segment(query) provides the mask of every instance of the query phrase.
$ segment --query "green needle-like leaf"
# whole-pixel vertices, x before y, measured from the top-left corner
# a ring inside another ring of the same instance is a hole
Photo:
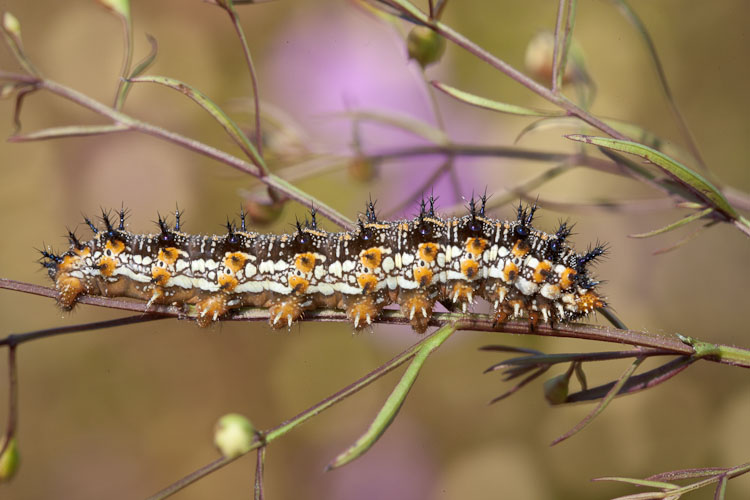
[[[137,63],[128,76],[129,79],[135,78],[143,73],[152,65],[156,58],[158,51],[158,42],[153,36],[146,34],[147,39],[151,47],[149,54],[142,60]],[[119,86],[118,95],[116,101],[116,109],[121,109],[131,86],[131,80],[126,80]]]
[[[633,234],[628,236],[632,238],[646,238],[671,231],[698,219],[704,217],[714,211],[714,208],[709,208],[692,214],[662,228],[657,229],[647,233]]]
[[[202,92],[187,84],[178,80],[172,78],[160,76],[142,76],[129,79],[132,82],[147,82],[160,84],[181,92],[190,98],[214,117],[251,160],[259,167],[265,171],[267,168],[265,163],[258,153],[255,147],[240,128],[224,111]]]
[[[439,90],[456,99],[471,105],[490,110],[508,114],[537,117],[560,117],[566,114],[564,111],[555,111],[539,110],[501,102],[482,97],[458,89],[440,82],[432,81],[432,85]]]
[[[74,126],[63,126],[44,129],[26,134],[13,136],[8,139],[9,142],[26,142],[58,138],[71,137],[76,137],[96,135],[125,131],[129,129],[128,125],[118,124],[113,125]]]
[[[635,485],[669,490],[677,489],[680,487],[671,483],[649,480],[620,477],[601,477],[593,479],[593,481],[613,481],[626,483]]]
[[[430,340],[421,347],[407,368],[401,379],[390,395],[367,431],[348,449],[336,457],[332,463],[328,465],[327,470],[339,467],[352,461],[366,452],[380,437],[395,418],[427,357],[456,331],[455,323],[449,323],[438,330]]]
[[[573,134],[565,136],[572,140],[595,145],[600,147],[622,152],[639,156],[647,160],[661,169],[669,176],[692,191],[696,195],[732,219],[737,220],[739,215],[734,208],[730,205],[721,192],[702,176],[668,156],[647,146],[629,141],[600,137]]]
[[[603,411],[620,391],[634,372],[638,368],[645,358],[636,358],[633,362],[613,386],[604,398],[600,401],[599,405],[582,420],[572,429],[554,440],[550,445],[555,445],[577,433],[584,428]]]

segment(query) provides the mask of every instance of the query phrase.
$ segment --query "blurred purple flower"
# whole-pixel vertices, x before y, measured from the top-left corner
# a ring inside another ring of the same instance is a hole
[[[369,110],[408,116],[435,125],[428,95],[417,64],[407,59],[404,42],[396,32],[387,25],[354,9],[328,9],[324,14],[319,10],[294,13],[270,49],[264,70],[267,83],[262,85],[264,97],[285,109],[300,123],[314,141],[330,151],[350,152],[353,140],[351,119],[333,116],[346,111]],[[439,155],[393,159],[382,170],[388,181],[388,191],[373,194],[382,201],[379,206],[383,211],[402,201],[423,183],[445,160]],[[367,122],[359,125],[361,148],[367,153],[398,149],[403,147],[430,144],[425,139],[388,125]],[[454,188],[446,175],[432,187],[444,206],[455,204]],[[472,179],[462,179],[461,191],[468,197],[472,188],[480,190],[485,187],[475,185]],[[452,114],[451,128],[467,133],[466,126],[457,126]],[[417,210],[418,205],[413,204],[402,213],[409,216]],[[465,159],[459,159],[462,165],[466,165]]]

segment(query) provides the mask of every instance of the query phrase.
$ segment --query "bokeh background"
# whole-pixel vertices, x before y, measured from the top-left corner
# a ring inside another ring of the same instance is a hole
[[[367,455],[341,470],[323,473],[324,466],[363,432],[400,375],[393,374],[285,436],[269,447],[265,480],[268,498],[384,499],[594,499],[633,492],[624,487],[588,481],[604,474],[639,477],[677,468],[736,465],[748,460],[750,405],[747,371],[701,362],[663,386],[617,401],[585,431],[555,448],[548,444],[591,410],[591,406],[549,407],[538,383],[489,408],[485,402],[509,387],[481,371],[499,358],[476,348],[496,342],[556,352],[610,349],[610,345],[462,331],[430,358],[394,424]],[[376,326],[373,333],[353,335],[348,324],[307,324],[276,333],[263,324],[224,323],[205,331],[188,322],[171,320],[58,337],[24,344],[19,350],[21,468],[12,483],[0,485],[0,498],[143,498],[219,456],[212,445],[212,427],[219,416],[230,411],[246,414],[260,429],[274,426],[365,374],[417,340],[411,329]],[[129,229],[151,232],[157,212],[170,213],[178,202],[190,232],[213,233],[248,197],[263,195],[256,180],[213,161],[153,138],[134,133],[23,144],[0,143],[0,276],[40,284],[49,284],[35,259],[42,244],[64,249],[66,225],[83,233],[80,213],[98,214],[100,207],[130,208]],[[434,122],[425,86],[416,65],[406,60],[402,35],[344,0],[282,0],[239,9],[257,67],[264,107],[287,124],[283,134],[270,134],[275,166],[293,163],[302,146],[317,153],[351,153],[352,125],[341,113],[352,108],[395,112]],[[678,332],[710,341],[748,346],[746,311],[749,297],[748,239],[727,225],[715,226],[675,252],[653,257],[652,253],[677,241],[686,231],[638,241],[626,237],[676,220],[680,211],[624,212],[580,210],[566,213],[542,210],[539,225],[551,230],[560,217],[576,221],[576,243],[581,247],[598,239],[611,243],[611,254],[597,269],[613,306],[629,327],[659,333]],[[676,97],[716,178],[726,185],[750,193],[750,99],[747,94],[750,4],[741,0],[701,2],[632,1],[654,38]],[[159,39],[159,57],[149,73],[171,76],[195,85],[246,124],[249,81],[237,39],[224,11],[197,0],[133,1],[136,60],[148,53],[145,32]],[[110,104],[123,59],[118,20],[91,0],[1,0],[0,6],[20,18],[27,53],[45,75]],[[610,2],[582,0],[575,33],[598,89],[594,112],[638,123],[669,141],[682,142],[640,38]],[[556,2],[450,1],[443,20],[510,64],[522,67],[526,44],[537,32],[554,27]],[[442,163],[438,156],[380,164],[372,181],[357,180],[342,160],[326,171],[293,182],[353,218],[371,193],[383,214],[396,207]],[[235,153],[236,149],[209,116],[182,95],[165,88],[142,84],[134,88],[124,109],[130,114]],[[546,103],[462,50],[449,46],[442,63],[428,70],[428,77],[506,102],[543,107]],[[64,314],[48,299],[0,290],[0,335],[119,317],[119,312],[83,306]],[[453,185],[467,198],[474,190],[500,194],[551,165],[498,159],[457,158],[457,180],[436,183],[442,205],[454,205]],[[472,109],[438,95],[448,133],[455,141],[508,146],[529,120]],[[634,182],[581,169],[538,189],[540,198],[566,202],[650,198],[660,195]],[[179,493],[175,498],[247,498],[251,493],[255,456],[247,456]],[[22,116],[24,132],[57,125],[104,122],[98,116],[41,91],[26,98]],[[359,129],[363,150],[373,152],[424,143],[392,128],[369,124]],[[528,135],[519,145],[552,151],[571,150],[558,129]],[[620,374],[625,364],[607,363],[587,368],[591,383],[604,382]],[[289,202],[277,221],[262,231],[284,231],[305,209]],[[12,101],[0,101],[0,136],[12,135]],[[7,417],[7,359],[0,355],[0,415]],[[750,477],[729,482],[729,498],[750,498]],[[16,71],[17,66],[6,49],[0,51],[0,68]],[[499,218],[512,214],[508,206],[495,212]],[[713,498],[710,490],[690,498]],[[400,213],[414,214],[413,203]]]

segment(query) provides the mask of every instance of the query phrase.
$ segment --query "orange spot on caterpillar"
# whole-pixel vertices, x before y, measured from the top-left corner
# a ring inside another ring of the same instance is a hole
[[[465,245],[466,251],[472,254],[476,258],[482,254],[486,247],[488,243],[487,239],[473,237],[467,240]]]
[[[559,284],[562,289],[565,290],[569,288],[573,285],[575,277],[576,277],[577,273],[574,269],[570,268],[566,268],[561,275]]]
[[[238,281],[234,275],[230,274],[223,273],[218,277],[218,282],[220,286],[223,291],[230,292],[234,290],[238,284]]]
[[[478,270],[479,270],[477,262],[471,259],[466,259],[461,262],[461,272],[470,279],[474,279],[478,274]]]
[[[361,274],[357,276],[357,281],[359,285],[362,289],[364,294],[374,291],[377,284],[378,280],[376,276],[372,274]]]
[[[115,255],[119,254],[125,250],[125,245],[123,241],[117,240],[108,240],[105,245],[105,249],[109,250]]]
[[[179,255],[177,248],[171,247],[168,247],[159,249],[158,260],[163,262],[168,265],[174,265]]]
[[[529,252],[530,248],[528,244],[525,240],[518,240],[514,245],[513,249],[511,251],[512,255],[516,257],[523,257]]]
[[[224,260],[224,265],[235,273],[242,269],[248,259],[246,255],[241,252],[234,252],[226,256]]]
[[[114,272],[117,265],[115,259],[108,257],[101,257],[97,263],[100,272],[103,276],[107,277],[111,276]]]
[[[81,259],[78,255],[65,255],[62,261],[57,267],[58,272],[65,271],[69,271],[74,270],[77,266]]]
[[[166,286],[167,283],[171,276],[171,273],[163,267],[156,266],[152,266],[152,282],[159,286]]]
[[[367,268],[373,270],[379,267],[381,263],[382,259],[382,253],[381,249],[376,247],[372,247],[362,252],[360,259],[363,265]]]
[[[544,282],[550,273],[551,265],[550,261],[545,260],[539,263],[536,267],[534,271],[533,278],[534,283],[540,283]]]
[[[86,247],[82,249],[75,248],[77,249],[74,249],[74,253],[78,256],[83,257],[89,256],[91,253],[91,249],[88,247]]]
[[[420,266],[415,266],[413,270],[414,279],[418,282],[420,287],[424,287],[428,286],[431,282],[433,277],[433,272],[429,268]]]
[[[518,269],[516,265],[512,262],[508,261],[505,265],[503,269],[503,280],[508,283],[510,283],[514,281],[518,274]]]
[[[438,245],[434,243],[423,243],[419,245],[418,254],[421,259],[426,262],[432,262],[436,259],[439,249]]]
[[[314,254],[310,253],[302,253],[295,256],[295,267],[300,271],[306,274],[312,272],[315,266],[316,258]]]
[[[289,285],[295,293],[300,293],[300,294],[305,292],[309,285],[309,281],[299,276],[294,275],[289,277]]]

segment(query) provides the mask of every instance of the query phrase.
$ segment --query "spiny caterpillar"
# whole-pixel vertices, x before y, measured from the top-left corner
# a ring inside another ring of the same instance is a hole
[[[553,235],[532,227],[536,205],[526,208],[519,205],[516,220],[496,220],[485,216],[486,194],[478,200],[470,199],[468,216],[443,218],[435,214],[434,199],[422,200],[419,215],[411,220],[381,221],[376,218],[374,203],[370,201],[355,231],[331,233],[318,228],[314,209],[311,222],[297,223],[293,234],[263,234],[247,231],[243,212],[240,229],[228,221],[226,235],[191,235],[181,231],[179,210],[173,228],[159,216],[159,234],[136,235],[125,230],[125,210],[119,212],[119,226],[115,226],[106,212],[102,214],[103,229],[85,218],[95,237],[85,243],[69,231],[70,249],[59,256],[44,249],[42,261],[59,292],[59,306],[70,310],[80,294],[135,298],[152,304],[193,305],[199,325],[205,327],[233,310],[246,306],[268,308],[271,328],[291,327],[306,311],[323,308],[344,309],[356,330],[371,324],[388,304],[398,304],[414,330],[422,334],[427,328],[436,301],[453,310],[466,311],[478,296],[492,304],[495,321],[499,324],[510,318],[528,318],[533,328],[538,322],[570,322],[606,305],[587,267],[606,251],[600,244],[583,253],[576,253],[565,241],[572,230],[563,222]]]

